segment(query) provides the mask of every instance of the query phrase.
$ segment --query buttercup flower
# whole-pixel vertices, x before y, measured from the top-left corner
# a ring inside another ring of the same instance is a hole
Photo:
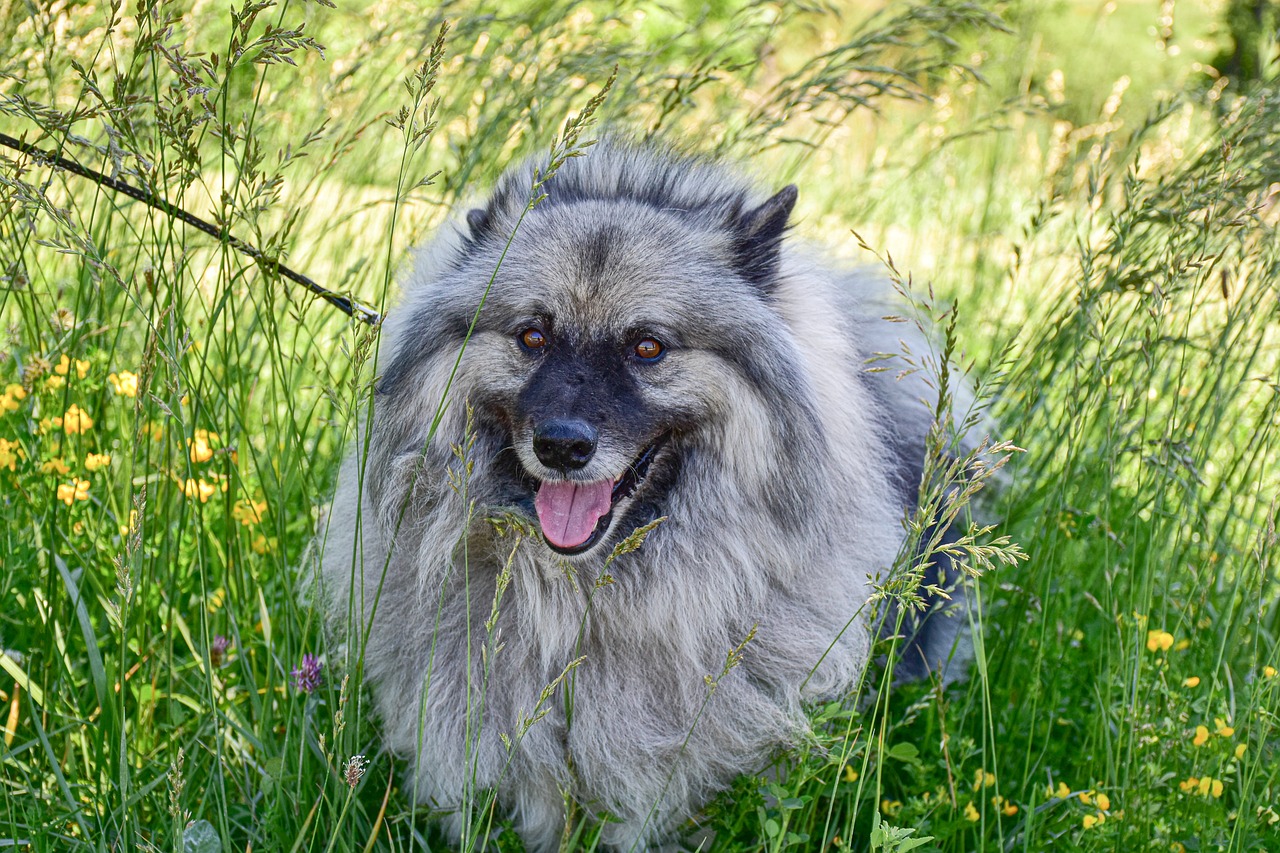
[[[76,371],[77,378],[82,379],[86,376],[91,366],[90,361],[77,359],[73,362],[66,354],[62,354],[57,365],[53,367],[54,373],[60,376],[67,376],[73,363]]]
[[[69,435],[75,435],[89,432],[95,424],[89,414],[74,403],[61,418],[54,418],[54,424],[60,427]]]
[[[1223,737],[1231,737],[1234,733],[1234,728],[1228,725],[1224,719],[1220,718],[1215,718],[1214,722],[1215,724],[1216,734]]]
[[[1205,776],[1199,779],[1195,789],[1198,794],[1207,797],[1220,798],[1224,790],[1224,783],[1220,780]],[[1189,779],[1188,782],[1193,781]]]
[[[25,454],[19,442],[0,438],[0,470],[7,467],[10,472],[16,470],[16,464],[19,459],[25,458]]]
[[[1245,754],[1247,750],[1247,744],[1243,743],[1239,743],[1235,748],[1234,753],[1236,759],[1242,759]]]
[[[1067,799],[1070,795],[1070,789],[1065,782],[1060,781],[1056,789],[1050,785],[1047,789],[1047,794],[1049,798]]]
[[[64,476],[70,473],[70,468],[62,458],[53,458],[42,463],[40,469],[41,473],[55,473]]]
[[[232,511],[233,518],[239,520],[243,526],[254,526],[260,522],[267,507],[267,502],[244,499],[237,502]]]
[[[15,384],[9,384],[5,386],[4,394],[0,396],[0,413],[5,413],[15,411],[19,408],[19,401],[25,399],[27,393],[21,385]]]
[[[90,471],[96,471],[109,466],[111,461],[110,454],[100,454],[90,453],[85,456],[84,464],[85,468]]]
[[[1277,674],[1277,669],[1272,666],[1268,665],[1264,666],[1262,671],[1265,678],[1274,678]]]
[[[1204,745],[1208,740],[1210,735],[1207,727],[1203,725],[1198,725],[1195,730],[1195,734],[1193,738],[1193,745],[1198,746]]]
[[[205,503],[217,492],[217,487],[204,481],[203,479],[198,480],[194,479],[187,479],[184,484],[184,495],[188,498],[198,498],[201,503]]]
[[[1184,680],[1183,686],[1190,688],[1197,687],[1200,683],[1201,679],[1197,676],[1191,676]]]
[[[972,802],[969,802],[964,809],[964,817],[971,822],[976,822],[980,819],[980,815]]]
[[[1173,635],[1162,630],[1150,630],[1148,633],[1146,646],[1148,650],[1152,652],[1167,651],[1173,646],[1174,642]]]
[[[981,788],[991,786],[996,783],[996,779],[995,775],[982,769],[976,770],[972,788],[975,792]]]
[[[1105,815],[1100,812],[1096,814],[1085,815],[1082,820],[1082,827],[1087,830],[1092,828],[1095,826],[1105,822]]]
[[[65,484],[61,484],[57,487],[56,494],[57,499],[63,501],[67,506],[71,506],[77,500],[83,501],[88,500],[88,496],[90,484],[88,480],[81,480],[77,479],[71,483]]]
[[[998,810],[1005,816],[1011,816],[1017,813],[1019,807],[1008,801],[1007,802],[1003,796],[997,795],[992,797],[991,801],[994,808]]]
[[[188,440],[189,456],[192,463],[201,463],[209,460],[213,455],[213,451],[209,443],[210,435],[207,430],[196,430],[194,437]]]
[[[130,397],[136,397],[138,378],[136,374],[126,371],[121,371],[118,373],[113,373],[109,374],[108,379],[113,387],[114,392],[118,395]]]

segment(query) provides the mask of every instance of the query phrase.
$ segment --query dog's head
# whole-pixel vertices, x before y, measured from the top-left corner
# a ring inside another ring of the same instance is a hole
[[[549,184],[547,200],[522,217],[513,178],[501,185],[487,207],[469,212],[446,262],[431,257],[432,271],[409,293],[392,360],[379,385],[383,397],[411,394],[415,376],[432,364],[452,363],[472,323],[453,394],[465,396],[475,412],[481,499],[490,509],[519,511],[537,523],[549,548],[568,556],[608,552],[601,546],[666,512],[666,498],[695,447],[726,455],[771,453],[770,441],[745,441],[755,445],[708,448],[709,433],[728,416],[763,423],[759,435],[778,435],[796,418],[795,393],[802,383],[787,326],[770,304],[780,265],[780,243],[796,198],[793,186],[753,205],[744,189],[699,183],[698,170],[633,176],[628,186],[616,162],[607,170],[589,168],[592,158],[620,155],[606,151],[586,158],[587,165],[565,170]],[[759,460],[741,469],[760,471]]]

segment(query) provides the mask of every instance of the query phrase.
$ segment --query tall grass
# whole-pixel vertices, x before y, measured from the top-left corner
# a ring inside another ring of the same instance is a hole
[[[10,152],[0,166],[0,724],[0,845],[29,849],[403,849],[443,844],[368,720],[367,695],[329,659],[317,615],[298,594],[318,516],[363,399],[375,333],[281,280],[275,261],[384,310],[408,251],[454,202],[478,191],[516,157],[544,148],[619,68],[600,116],[639,134],[673,135],[753,162],[773,183],[801,182],[801,229],[866,262],[850,226],[918,282],[930,278],[955,307],[924,300],[971,355],[956,354],[993,397],[1001,435],[1022,446],[986,515],[1029,555],[1018,567],[987,570],[976,586],[979,656],[971,677],[949,688],[921,684],[815,709],[812,742],[762,777],[747,776],[707,811],[716,849],[915,849],[1263,849],[1280,844],[1275,516],[1280,483],[1280,350],[1278,346],[1280,115],[1268,88],[1242,93],[1194,67],[1209,26],[1196,12],[1151,36],[1138,3],[1079,22],[1078,6],[1006,14],[948,0],[850,14],[778,4],[450,3],[430,11],[395,1],[356,11],[317,5],[0,6],[0,128],[142,187],[259,246],[272,262],[257,264],[176,220]],[[472,842],[519,847],[497,812],[488,812]],[[1120,52],[1087,53],[1095,42],[1127,45],[1144,57],[1140,75]],[[592,846],[595,828],[581,821],[566,845]]]

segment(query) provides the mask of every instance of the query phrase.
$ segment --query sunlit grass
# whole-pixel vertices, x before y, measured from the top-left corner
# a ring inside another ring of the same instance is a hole
[[[1022,447],[981,514],[1029,555],[1018,567],[989,570],[978,584],[979,660],[970,678],[945,690],[924,684],[813,709],[813,738],[764,777],[746,777],[708,809],[717,849],[914,849],[1072,849],[1249,850],[1280,846],[1275,518],[1280,488],[1280,240],[1280,121],[1273,90],[1242,95],[1197,67],[1219,48],[1209,15],[1179,6],[1173,31],[1156,21],[1158,4],[1069,4],[1005,18],[951,1],[837,15],[768,4],[531,4],[527,12],[468,2],[439,9],[389,1],[360,10],[296,4],[267,7],[4,6],[0,129],[159,193],[332,288],[384,309],[409,252],[454,202],[478,194],[513,158],[548,148],[565,121],[620,71],[600,114],[615,125],[743,158],[766,185],[801,184],[798,232],[859,263],[875,264],[849,228],[891,261],[944,326],[958,310],[956,357],[988,391],[1002,437]],[[363,402],[374,333],[215,240],[141,205],[7,151],[0,179],[0,846],[36,849],[176,849],[211,838],[212,849],[409,849],[440,838],[379,744],[362,686],[345,677],[305,596],[316,520]],[[433,88],[405,90],[448,24]],[[519,845],[496,812],[486,819],[501,850]],[[582,821],[569,841],[589,846],[597,828]]]

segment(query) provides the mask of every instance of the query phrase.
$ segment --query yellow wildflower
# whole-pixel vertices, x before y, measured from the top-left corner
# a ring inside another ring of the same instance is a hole
[[[77,378],[84,379],[88,372],[91,366],[90,361],[76,359],[74,362],[77,374]]]
[[[1198,787],[1201,781],[1196,777],[1187,777],[1189,778],[1179,783],[1179,787],[1182,792],[1186,793],[1190,792]]]
[[[65,376],[68,374],[70,363],[70,359],[66,354],[62,354],[57,365],[53,367],[54,373],[60,376]]]
[[[1198,725],[1195,730],[1195,735],[1193,739],[1193,745],[1200,746],[1204,745],[1209,740],[1209,731],[1207,727],[1203,725]]]
[[[1070,795],[1070,789],[1065,782],[1059,781],[1056,791],[1052,786],[1047,786],[1047,794],[1049,798],[1054,798],[1067,799]]]
[[[886,815],[891,817],[896,816],[901,810],[903,804],[899,801],[886,798],[881,801],[881,811]]]
[[[21,385],[17,384],[7,384],[4,393],[0,398],[0,411],[9,412],[16,411],[19,407],[19,401],[25,399],[27,393]]]
[[[90,485],[89,481],[76,479],[71,483],[65,484],[61,484],[57,487],[56,494],[57,499],[63,501],[67,506],[71,506],[75,500],[88,500],[88,494]]]
[[[66,377],[54,375],[46,378],[44,384],[47,391],[57,391],[63,389],[66,384]]]
[[[1174,651],[1183,651],[1188,648],[1189,648],[1191,644],[1191,640],[1184,638],[1176,643],[1174,647]]]
[[[1192,676],[1185,679],[1183,683],[1183,687],[1194,688],[1200,685],[1201,679],[1197,676]]]
[[[1019,807],[1008,801],[1002,796],[996,795],[991,798],[992,806],[1006,816],[1011,816],[1017,813]]]
[[[265,555],[272,552],[276,544],[276,538],[268,539],[265,535],[259,534],[251,544],[251,548],[257,555]],[[855,780],[857,774],[854,772]]]
[[[197,497],[201,503],[207,502],[209,498],[215,494],[217,490],[216,486],[208,483],[203,480],[187,479],[184,485],[184,495],[188,498],[193,498]]]
[[[1093,797],[1096,791],[1090,790],[1079,793],[1079,801],[1084,805],[1089,806],[1093,804]]]
[[[136,374],[126,371],[121,371],[118,373],[113,373],[109,374],[108,379],[117,395],[132,397],[136,397],[137,393],[138,378]]]
[[[203,430],[197,430],[196,434],[193,438],[188,440],[189,454],[190,458],[193,463],[201,463],[209,460],[213,455],[213,451],[209,444],[207,431]]]
[[[16,464],[19,459],[25,458],[25,454],[19,442],[0,438],[0,469],[7,467],[10,471],[16,470]]]
[[[1234,733],[1234,728],[1228,725],[1224,719],[1216,717],[1214,721],[1217,735],[1224,737],[1231,737]]]
[[[980,815],[972,802],[969,802],[964,809],[964,817],[971,822],[976,822],[980,819]]]
[[[1171,842],[1170,849],[1173,853],[1187,853],[1185,846],[1179,842]]]
[[[62,418],[54,418],[54,424],[60,427],[69,435],[87,433],[92,429],[94,422],[90,415],[74,403],[65,413]]]
[[[1099,809],[1103,811],[1110,811],[1111,805],[1108,794],[1101,793],[1096,796],[1096,803]]]
[[[1269,678],[1274,678],[1277,674],[1277,669],[1272,666],[1268,665],[1263,667],[1263,673],[1264,677]]]
[[[243,526],[249,527],[258,524],[262,519],[267,507],[267,502],[245,499],[236,502],[232,512],[233,518],[239,520]],[[846,766],[846,774],[851,771],[851,767]],[[857,778],[855,773],[854,778],[847,781],[853,781]]]
[[[994,774],[980,768],[975,771],[974,781],[972,786],[972,790],[976,791],[981,788],[991,786],[996,783],[996,778]]]
[[[1105,815],[1099,812],[1095,815],[1092,814],[1083,816],[1082,822],[1083,828],[1087,830],[1092,828],[1095,826],[1105,822]]]
[[[71,468],[60,458],[54,458],[42,463],[40,469],[42,473],[56,473],[61,476],[69,475]]]
[[[846,782],[852,783],[856,782],[859,777],[858,772],[853,769],[852,765],[845,765],[843,777]],[[256,539],[254,545],[256,551],[256,541]],[[266,537],[258,537],[262,539]]]
[[[1165,651],[1169,650],[1174,644],[1174,639],[1172,634],[1162,630],[1149,630],[1146,645],[1148,650],[1152,652]]]
[[[207,608],[210,613],[215,613],[224,604],[226,597],[226,591],[224,587],[219,587],[208,594],[207,604]]]
[[[1235,748],[1234,753],[1236,759],[1242,759],[1247,751],[1247,744],[1243,743],[1239,743]]]
[[[90,471],[95,471],[109,466],[111,461],[110,454],[100,454],[90,453],[85,456],[84,467]]]
[[[129,523],[118,526],[121,537],[128,536],[130,532],[138,530],[138,513],[136,509],[130,510]]]

